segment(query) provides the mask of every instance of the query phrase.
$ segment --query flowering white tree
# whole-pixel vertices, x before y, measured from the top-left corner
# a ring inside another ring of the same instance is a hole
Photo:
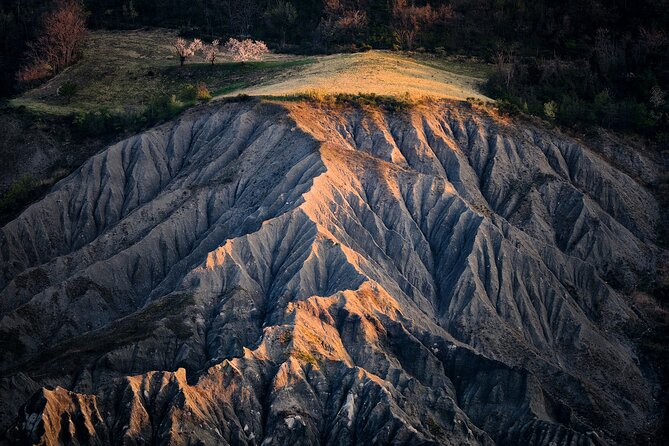
[[[218,54],[218,49],[220,45],[220,41],[217,39],[211,42],[213,43],[208,45],[204,45],[203,50],[205,60],[209,61],[213,65],[215,61]]]
[[[269,53],[269,50],[264,42],[260,41],[254,41],[250,39],[246,39],[241,41],[230,37],[224,48],[224,52],[235,61],[239,61],[243,62],[251,60],[260,60],[264,54]]]
[[[180,64],[182,67],[187,59],[195,55],[195,53],[202,49],[203,45],[202,41],[199,39],[195,39],[189,43],[183,38],[178,38],[173,45],[176,52],[180,59]]]

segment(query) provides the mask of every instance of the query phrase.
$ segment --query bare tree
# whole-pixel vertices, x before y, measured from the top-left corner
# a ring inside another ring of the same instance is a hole
[[[195,55],[198,51],[202,49],[203,45],[202,41],[199,39],[195,39],[189,43],[183,38],[178,38],[173,45],[175,51],[179,57],[180,61],[180,65],[183,66],[186,60],[191,57]]]
[[[29,44],[30,57],[31,61],[29,66],[23,69],[18,76],[20,80],[34,80],[40,77],[44,77],[61,71],[75,62],[78,50],[87,34],[85,13],[81,3],[75,0],[59,0],[54,10],[44,16],[42,24],[42,30],[40,36],[33,42]]]
[[[217,39],[211,42],[213,43],[208,45],[204,45],[203,50],[205,60],[209,61],[213,66],[218,55],[219,45],[220,47],[220,41]]]
[[[516,59],[512,49],[507,50],[509,51],[499,50],[495,56],[495,65],[497,74],[502,80],[507,90],[511,88],[513,82],[516,69]]]
[[[254,21],[260,13],[258,3],[254,1],[222,0],[215,0],[216,8],[219,12],[221,24],[227,26],[232,35],[243,36],[248,36],[251,31],[252,25]]]
[[[232,38],[229,39],[224,48],[224,52],[235,61],[239,61],[243,62],[251,60],[260,60],[264,54],[270,53],[265,43],[261,41],[254,41],[250,39],[240,40]]]
[[[368,23],[368,19],[367,14],[358,1],[348,2],[343,2],[340,0],[324,0],[323,8],[324,10],[324,16],[321,20],[317,28],[315,36],[322,43],[328,44],[337,43],[348,43],[360,41],[366,30]]]
[[[440,21],[449,19],[453,17],[454,13],[451,6],[444,6],[437,8],[433,8],[429,3],[424,6],[416,6],[413,2],[409,3],[409,0],[394,0],[392,12],[396,30],[404,47],[410,50],[413,48],[416,38],[423,29],[434,25]]]

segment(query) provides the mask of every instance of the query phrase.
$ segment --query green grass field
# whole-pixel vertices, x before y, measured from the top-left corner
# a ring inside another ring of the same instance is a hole
[[[69,116],[77,113],[103,110],[116,114],[139,114],[158,97],[179,97],[187,86],[204,83],[213,96],[231,95],[237,92],[260,96],[292,94],[310,89],[327,89],[326,93],[373,93],[385,95],[401,94],[405,92],[460,99],[468,97],[481,97],[476,87],[490,75],[491,66],[477,61],[415,53],[377,52],[311,57],[293,55],[271,54],[259,62],[238,63],[221,60],[212,66],[196,56],[181,67],[171,45],[177,36],[175,31],[160,29],[127,31],[92,31],[83,47],[81,59],[74,65],[43,84],[11,100],[10,105],[33,113],[57,116]],[[57,91],[65,85],[74,85],[72,96],[65,97]],[[185,108],[193,103],[185,103]]]
[[[54,115],[67,115],[82,111],[105,109],[115,112],[138,112],[158,95],[179,96],[186,86],[205,83],[213,95],[219,95],[267,82],[279,75],[284,74],[312,62],[313,58],[278,55],[270,55],[260,62],[235,63],[222,61],[212,66],[195,57],[181,68],[171,48],[171,42],[177,37],[173,31],[164,30],[138,31],[96,31],[91,33],[84,47],[80,61],[44,84],[12,100],[10,105],[23,106],[29,111]],[[69,98],[58,95],[58,89],[66,83],[75,84],[75,93]]]

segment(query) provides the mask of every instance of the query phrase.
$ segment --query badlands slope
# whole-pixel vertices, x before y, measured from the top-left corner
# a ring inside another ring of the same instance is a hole
[[[91,159],[0,231],[0,427],[8,444],[125,444],[335,445],[364,444],[449,445],[569,445],[646,444],[657,423],[656,379],[643,368],[627,329],[639,321],[627,297],[609,282],[627,286],[655,269],[658,208],[653,196],[638,182],[577,141],[537,125],[511,123],[464,104],[448,101],[429,103],[399,113],[251,100],[246,102],[220,102],[189,111],[179,119],[109,147]],[[638,158],[647,176],[656,175],[651,162]]]

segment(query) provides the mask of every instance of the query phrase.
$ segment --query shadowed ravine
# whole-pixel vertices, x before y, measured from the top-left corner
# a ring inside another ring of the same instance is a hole
[[[551,130],[525,122],[522,126],[455,102],[426,103],[404,113],[319,108],[303,103],[274,104],[252,101],[210,105],[187,113],[179,119],[101,151],[0,231],[0,328],[0,429],[10,443],[283,445],[327,444],[564,445],[640,444],[657,421],[656,379],[643,371],[626,327],[637,319],[627,296],[607,282],[630,286],[655,269],[658,208],[655,199],[642,185],[578,142]]]

